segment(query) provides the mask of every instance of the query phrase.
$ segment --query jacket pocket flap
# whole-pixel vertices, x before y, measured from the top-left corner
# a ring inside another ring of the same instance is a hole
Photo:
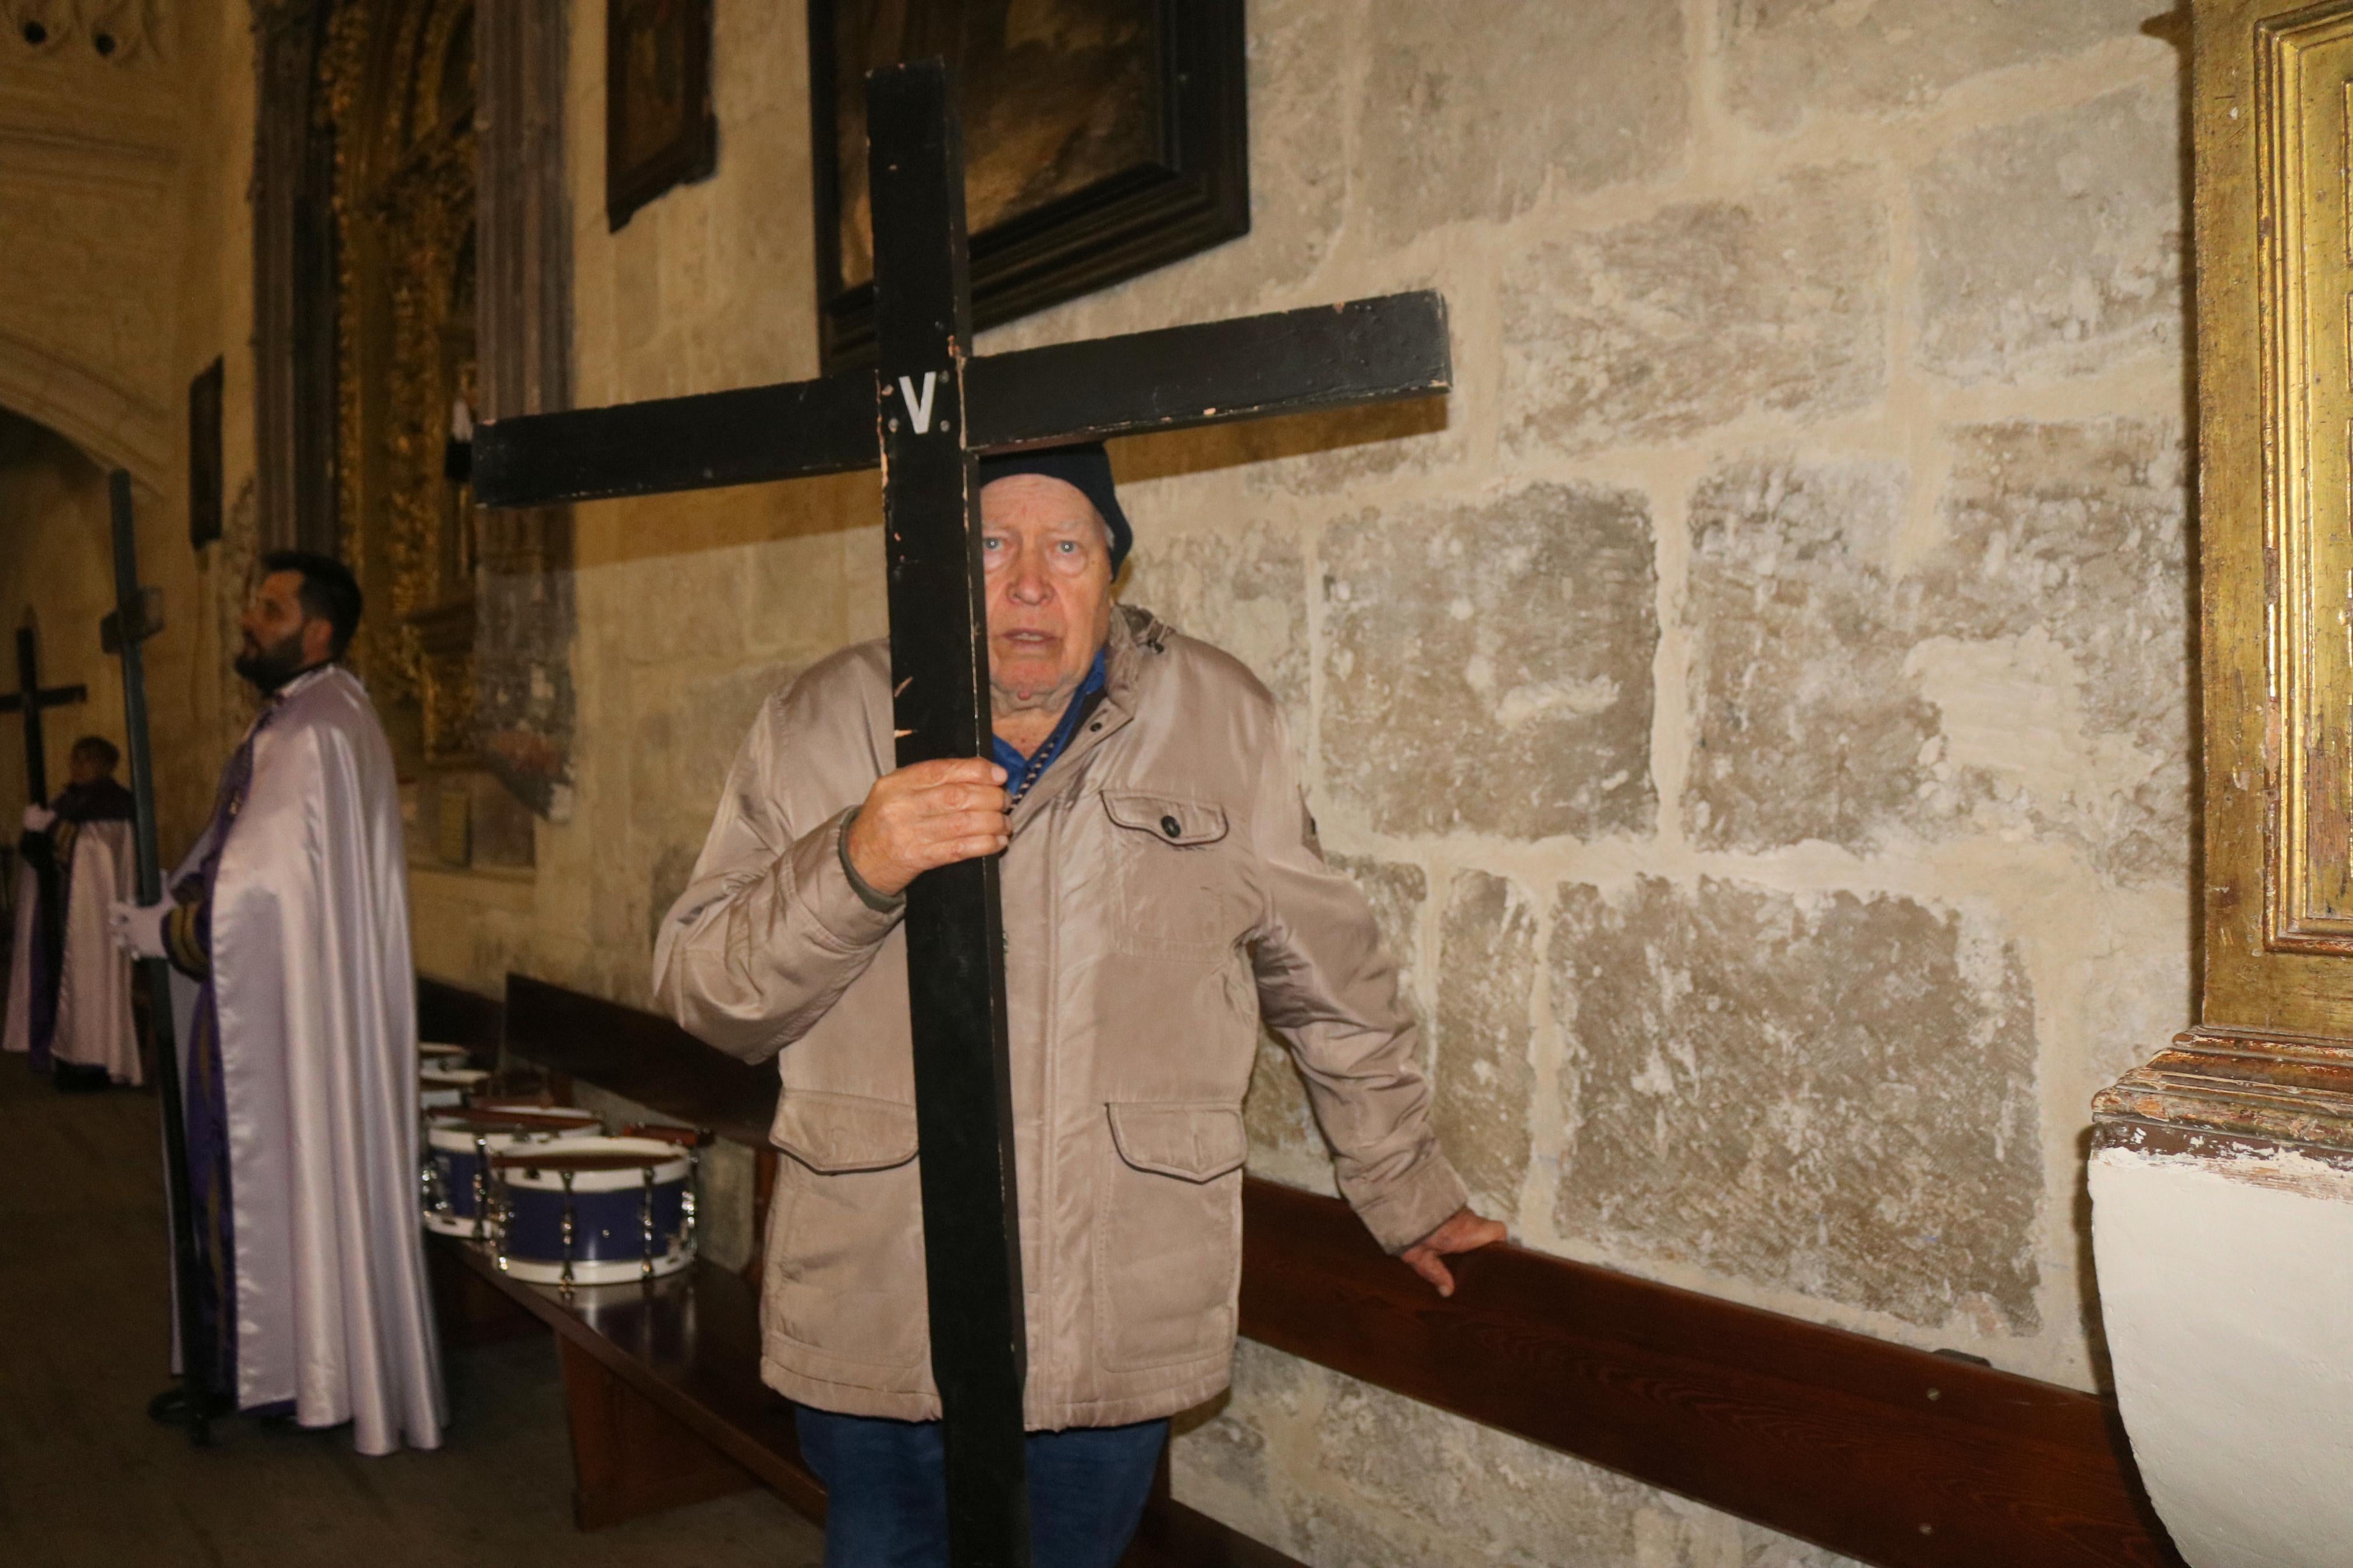
[[[1247,1155],[1247,1136],[1240,1108],[1219,1103],[1110,1103],[1106,1107],[1116,1147],[1124,1161],[1135,1168],[1203,1184],[1241,1167]]]
[[[1106,792],[1103,796],[1106,811],[1115,823],[1181,847],[1216,843],[1228,834],[1228,821],[1223,808],[1217,805],[1150,795]]]
[[[772,1130],[772,1142],[810,1169],[826,1174],[885,1169],[907,1163],[917,1153],[917,1125],[913,1107],[863,1096],[787,1088],[780,1097]]]

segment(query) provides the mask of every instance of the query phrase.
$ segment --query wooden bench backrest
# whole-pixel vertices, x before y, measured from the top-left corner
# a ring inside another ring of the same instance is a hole
[[[1509,1245],[1462,1260],[1457,1296],[1443,1301],[1378,1248],[1337,1200],[1247,1179],[1240,1331],[1277,1349],[1868,1562],[1901,1568],[1975,1568],[1998,1562],[2051,1568],[2164,1568],[2179,1563],[2142,1497],[2111,1402],[2085,1394]],[[764,1151],[778,1086],[773,1070],[728,1058],[655,1016],[520,975],[508,977],[503,1039],[511,1053]]]

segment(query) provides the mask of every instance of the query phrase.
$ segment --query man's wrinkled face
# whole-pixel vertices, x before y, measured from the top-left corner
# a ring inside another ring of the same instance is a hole
[[[277,572],[265,576],[253,592],[241,616],[242,645],[233,666],[238,674],[266,692],[274,691],[299,672],[325,660],[332,637],[332,627],[326,620],[307,616],[301,600],[301,574],[295,572]]]
[[[1082,492],[1060,480],[1036,474],[1017,474],[987,483],[981,491],[982,546],[993,707],[998,714],[1064,705],[1084,678],[1107,635],[1113,602],[1108,530]]]

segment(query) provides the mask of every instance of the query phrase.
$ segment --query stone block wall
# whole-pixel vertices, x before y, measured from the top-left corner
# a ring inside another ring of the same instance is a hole
[[[2082,1387],[2102,1377],[2082,1226],[2081,1145],[2090,1092],[2190,1016],[2191,644],[2179,59],[2121,0],[1252,0],[1250,28],[1254,232],[1213,252],[987,336],[987,350],[1429,286],[1449,298],[1459,386],[1442,404],[1128,441],[1114,453],[1140,541],[1124,595],[1251,662],[1289,709],[1325,845],[1358,877],[1405,962],[1449,1144],[1484,1205],[1531,1246]],[[762,694],[819,655],[883,626],[873,479],[860,478],[579,509],[576,798],[527,879],[417,874],[418,957],[436,973],[489,987],[507,967],[642,1003],[651,925],[685,879],[733,751]],[[1177,1442],[1178,1493],[1318,1564],[1822,1564],[1826,1553],[1249,1345],[1231,1397]],[[590,404],[814,374],[804,45],[797,18],[718,7],[719,171],[607,232],[602,214],[602,35],[575,32],[571,120],[579,399]],[[1329,1190],[1329,1164],[1288,1068],[1270,1047],[1248,1110],[1261,1173]]]

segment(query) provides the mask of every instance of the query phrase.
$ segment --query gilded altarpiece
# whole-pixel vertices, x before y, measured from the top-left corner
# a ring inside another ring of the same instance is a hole
[[[2272,0],[2200,0],[2193,38],[2203,734],[2203,982],[2199,1025],[2095,1100],[2095,1142],[2101,1146],[2211,1157],[2291,1148],[2353,1170],[2353,0],[2296,6]]]
[[[410,796],[412,852],[447,865],[523,868],[533,861],[530,812],[481,754],[477,595],[485,564],[507,578],[562,563],[506,560],[507,531],[486,542],[465,475],[466,441],[480,398],[477,344],[480,168],[476,6],[468,0],[353,0],[334,7],[319,50],[311,135],[331,151],[335,352],[334,492],[340,550],[359,574],[371,605],[352,658],[375,695]]]
[[[372,605],[355,656],[391,731],[404,775],[472,761],[474,532],[467,488],[447,471],[453,408],[475,404],[474,270],[477,173],[473,5],[466,0],[389,0],[338,6],[321,57],[317,109],[333,140],[337,310],[337,498],[343,553],[358,568]]]

